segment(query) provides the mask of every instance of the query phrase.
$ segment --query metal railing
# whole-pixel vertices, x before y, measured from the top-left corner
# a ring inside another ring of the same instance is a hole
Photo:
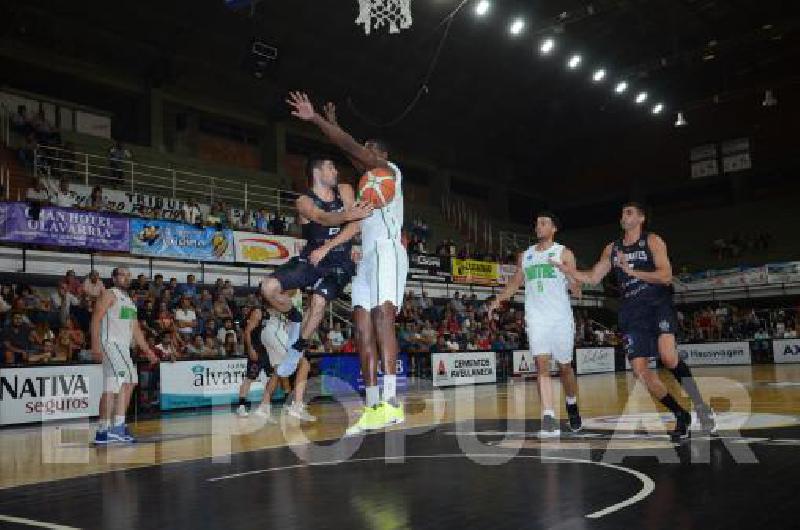
[[[188,200],[210,204],[221,201],[230,206],[236,206],[246,211],[265,208],[279,216],[292,212],[298,194],[289,190],[226,179],[174,167],[167,167],[137,162],[129,159],[113,159],[109,156],[103,156],[51,146],[38,146],[34,158],[34,174],[38,177],[60,177],[89,186],[99,185],[105,188],[114,188],[134,194],[147,194],[165,198]]]

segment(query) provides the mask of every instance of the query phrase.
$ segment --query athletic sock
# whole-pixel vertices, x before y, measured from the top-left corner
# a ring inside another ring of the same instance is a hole
[[[115,415],[114,420],[114,426],[116,427],[123,426],[125,423],[125,416],[123,415]]]
[[[242,406],[247,406],[248,401],[246,397],[241,397],[240,395],[239,400],[239,405]]]
[[[543,412],[543,416],[549,416],[553,418],[555,418],[555,413],[553,409],[545,409]]]
[[[686,363],[681,359],[676,366],[671,371],[675,378],[687,393],[691,399],[695,408],[698,409],[707,407],[693,377],[690,369]]]
[[[102,431],[108,431],[111,426],[111,420],[103,419],[101,419],[99,423],[99,430]]]
[[[670,410],[676,417],[687,414],[687,412],[674,398],[670,393],[668,393],[660,400],[662,404]]]
[[[577,397],[573,396],[566,396],[566,405],[577,405]]]
[[[372,407],[378,405],[380,399],[379,392],[379,388],[377,385],[375,386],[366,387],[366,407]]]
[[[387,402],[391,402],[392,406],[396,404],[396,374],[385,374],[383,377],[383,400]]]

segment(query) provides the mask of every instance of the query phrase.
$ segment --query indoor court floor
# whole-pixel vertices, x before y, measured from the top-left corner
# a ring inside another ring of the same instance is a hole
[[[139,444],[95,449],[87,445],[94,428],[88,422],[0,430],[0,528],[352,528],[718,528],[795,526],[796,490],[784,486],[795,483],[800,462],[800,364],[695,368],[699,386],[718,414],[718,434],[707,436],[697,433],[688,440],[673,444],[666,434],[670,414],[655,406],[630,373],[586,375],[578,378],[583,431],[553,439],[538,438],[539,401],[534,381],[440,389],[431,388],[430,381],[412,381],[405,396],[407,424],[362,437],[342,438],[347,423],[357,412],[356,401],[312,403],[310,409],[321,420],[303,426],[283,415],[278,425],[234,417],[228,410],[175,414],[134,424]],[[676,390],[666,371],[661,375]]]

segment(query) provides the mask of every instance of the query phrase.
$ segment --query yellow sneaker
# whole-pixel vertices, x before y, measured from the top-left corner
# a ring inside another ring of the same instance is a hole
[[[405,419],[404,410],[401,403],[395,406],[388,402],[381,402],[381,413],[382,411],[385,426],[395,425],[404,423]]]
[[[384,420],[383,409],[379,405],[372,407],[364,407],[362,415],[357,422],[346,430],[345,434],[349,436],[361,434],[371,431],[380,430],[384,425]]]

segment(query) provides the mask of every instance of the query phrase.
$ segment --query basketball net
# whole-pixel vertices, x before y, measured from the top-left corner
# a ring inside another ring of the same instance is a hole
[[[411,0],[358,0],[359,4],[359,15],[356,20],[356,24],[363,24],[365,29],[365,34],[369,35],[372,29],[378,29],[388,24],[390,33],[394,34],[398,33],[403,29],[411,28],[412,20],[410,5]]]

